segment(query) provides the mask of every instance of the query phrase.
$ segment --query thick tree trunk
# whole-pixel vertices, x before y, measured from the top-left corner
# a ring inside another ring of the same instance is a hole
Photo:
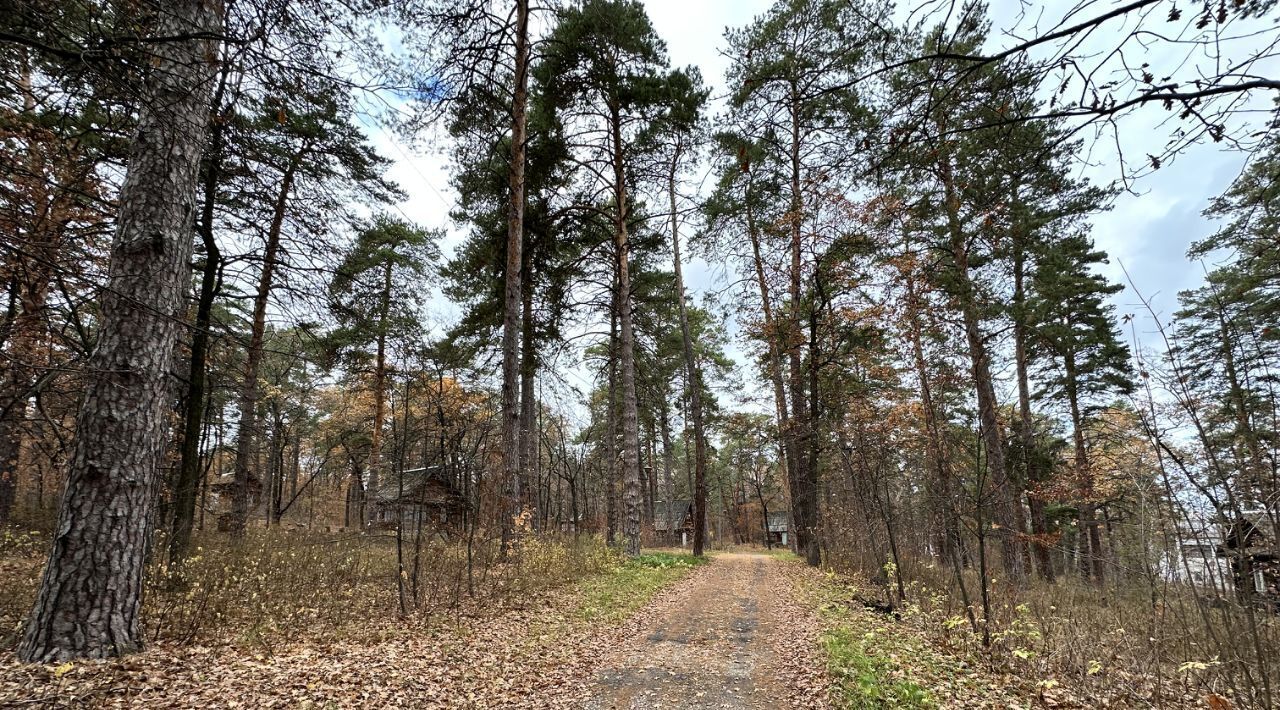
[[[611,129],[613,141],[613,153],[615,212],[615,244],[617,251],[619,340],[619,364],[622,383],[623,463],[623,521],[622,529],[625,553],[630,556],[638,556],[640,552],[640,510],[638,409],[635,376],[635,339],[633,326],[631,281],[629,267],[627,219],[628,215],[620,111],[616,103],[611,109]]]
[[[282,229],[292,185],[298,168],[307,149],[304,145],[291,159],[283,174],[267,235],[263,255],[263,263],[255,295],[246,360],[241,387],[237,428],[237,446],[235,459],[230,531],[234,535],[242,535],[246,529],[251,505],[251,483],[257,479],[251,463],[257,438],[257,405],[260,393],[258,379],[265,333],[265,317],[276,268]]]
[[[817,566],[821,560],[821,552],[817,543],[817,462],[809,460],[812,428],[806,393],[802,349],[805,338],[801,331],[803,226],[805,209],[801,181],[802,165],[798,90],[793,81],[791,89],[791,138],[790,149],[791,177],[790,233],[790,255],[788,333],[788,354],[790,373],[790,396],[792,408],[790,426],[795,462],[795,478],[791,492],[797,549],[810,565]]]
[[[528,30],[530,0],[516,0],[515,55],[511,134],[511,157],[508,170],[508,212],[502,338],[502,418],[503,486],[507,498],[503,518],[504,549],[513,532],[514,522],[521,506],[521,456],[519,383],[520,367],[519,341],[521,330],[522,285],[521,281],[525,200],[525,164],[529,55]]]
[[[185,558],[190,545],[197,493],[201,474],[200,442],[206,401],[207,359],[210,339],[209,330],[212,324],[212,307],[220,286],[222,262],[213,227],[225,134],[225,123],[215,114],[211,123],[208,155],[205,168],[201,216],[198,229],[205,251],[190,354],[183,433],[177,474],[173,487],[173,514],[169,544],[169,563],[173,564]],[[221,70],[212,105],[215,112],[220,111],[228,74]]]
[[[170,403],[169,379],[192,247],[190,227],[218,48],[212,40],[186,39],[152,44],[153,66],[143,85],[139,121],[119,198],[120,212],[110,260],[108,287],[101,295],[100,336],[88,370],[92,373],[77,422],[74,450],[50,554],[17,654],[26,662],[51,662],[83,657],[100,658],[136,651],[142,643],[139,613],[147,548],[151,530],[158,471]],[[221,30],[222,4],[214,0],[190,0],[171,4],[157,31],[160,36],[215,35]]]
[[[680,325],[682,334],[686,380],[689,385],[689,394],[694,436],[695,460],[693,508],[694,516],[693,555],[700,557],[704,553],[707,497],[706,474],[707,458],[701,390],[702,386],[701,373],[694,345],[688,317],[682,272],[676,198],[676,180],[680,154],[679,148],[672,162],[668,185],[674,272]]]

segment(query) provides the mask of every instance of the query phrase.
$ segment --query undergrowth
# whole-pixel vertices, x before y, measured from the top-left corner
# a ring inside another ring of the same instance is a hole
[[[821,638],[821,646],[826,654],[828,671],[833,680],[841,707],[859,710],[878,708],[931,708],[935,706],[924,688],[912,680],[894,677],[892,664],[882,656],[877,655],[871,644],[877,640],[874,633],[858,634],[850,628],[841,626],[824,632]]]
[[[877,710],[883,708],[925,709],[937,707],[936,702],[919,679],[913,677],[902,660],[911,659],[916,663],[933,664],[932,656],[913,639],[904,634],[886,633],[881,623],[857,603],[851,603],[857,592],[835,575],[829,574],[821,581],[804,584],[800,593],[818,607],[824,628],[818,640],[824,653],[828,674],[832,681],[832,700],[837,707],[853,710]]]

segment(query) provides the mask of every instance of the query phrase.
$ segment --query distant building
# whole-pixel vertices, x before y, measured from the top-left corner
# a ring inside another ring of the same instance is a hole
[[[784,511],[768,512],[768,522],[767,526],[770,543],[785,546],[789,545],[789,530],[790,516],[788,512]]]
[[[693,530],[693,510],[692,501],[686,500],[675,500],[671,501],[655,501],[654,508],[654,531],[659,540],[667,544],[674,544],[678,542],[682,546],[687,546]]]
[[[1207,518],[1196,518],[1178,524],[1173,548],[1167,556],[1164,566],[1166,576],[1170,579],[1223,593],[1234,592],[1240,599],[1255,599],[1280,610],[1280,555],[1277,551],[1279,537],[1275,525],[1264,511],[1246,511],[1238,519],[1226,524]]]
[[[406,533],[416,530],[418,525],[433,532],[446,532],[462,523],[466,502],[462,494],[445,475],[440,466],[407,470],[402,473],[388,472],[375,491],[368,497],[371,526],[394,530],[399,525]]]

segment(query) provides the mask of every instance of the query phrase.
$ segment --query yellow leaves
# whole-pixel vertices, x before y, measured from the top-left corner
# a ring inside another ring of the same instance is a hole
[[[1188,661],[1181,664],[1178,668],[1179,673],[1201,672],[1216,666],[1221,665],[1221,661],[1216,656],[1209,661]]]
[[[1099,674],[1103,669],[1101,662],[1097,660],[1090,660],[1087,665],[1086,674],[1091,676]]]
[[[74,668],[74,663],[68,662],[60,665],[53,669],[54,678],[61,678]]]

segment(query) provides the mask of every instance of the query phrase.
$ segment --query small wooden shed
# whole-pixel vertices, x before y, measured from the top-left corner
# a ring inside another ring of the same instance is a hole
[[[371,525],[386,529],[394,529],[399,525],[406,531],[414,530],[419,524],[434,531],[442,531],[461,524],[466,504],[464,497],[439,465],[407,470],[401,473],[389,472],[369,500]]]
[[[658,538],[669,545],[678,542],[683,546],[688,544],[688,539],[693,530],[693,513],[692,500],[673,500],[671,501],[655,501],[654,508],[654,531]]]

